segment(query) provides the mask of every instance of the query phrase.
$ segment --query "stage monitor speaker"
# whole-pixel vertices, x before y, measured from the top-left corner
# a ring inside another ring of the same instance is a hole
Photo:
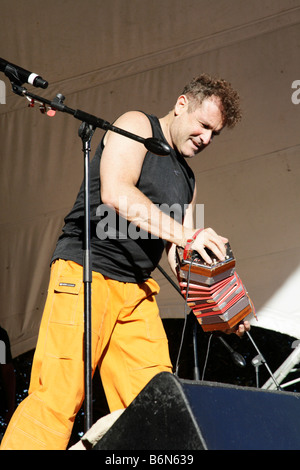
[[[181,380],[166,371],[154,377],[95,446],[92,450],[251,450],[300,450],[300,394],[280,391],[269,391],[261,389],[206,382]]]

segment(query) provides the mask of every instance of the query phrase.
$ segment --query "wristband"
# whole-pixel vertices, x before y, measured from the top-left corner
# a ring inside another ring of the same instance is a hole
[[[203,231],[203,229],[200,229],[196,231],[192,237],[193,238],[188,239],[185,246],[183,254],[183,259],[186,260],[189,255],[190,251],[191,251],[191,247],[195,240],[199,234],[199,233]]]

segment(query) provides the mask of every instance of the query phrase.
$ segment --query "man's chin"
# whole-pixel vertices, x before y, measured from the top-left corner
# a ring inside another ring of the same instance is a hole
[[[193,151],[188,154],[183,155],[185,159],[186,158],[192,158],[194,157],[203,151],[205,147],[203,146],[199,148],[198,149]]]

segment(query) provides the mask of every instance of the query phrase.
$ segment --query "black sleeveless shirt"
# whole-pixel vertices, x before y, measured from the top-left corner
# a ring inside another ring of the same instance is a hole
[[[165,241],[141,230],[137,226],[118,216],[115,211],[102,203],[100,196],[100,182],[99,171],[101,155],[104,147],[102,139],[90,164],[90,206],[91,228],[91,247],[92,269],[108,277],[124,282],[143,282],[149,278],[153,270],[157,267],[166,244]],[[191,201],[193,196],[195,183],[194,174],[182,156],[172,149],[171,155],[165,156],[159,156],[147,151],[139,179],[136,186],[142,192],[156,205],[163,211],[181,223],[188,205]],[[73,208],[66,217],[63,232],[58,241],[51,262],[58,258],[74,261],[82,266],[83,260],[84,198],[84,188],[82,184]],[[165,140],[159,121],[154,115],[147,115],[151,123],[154,137]]]

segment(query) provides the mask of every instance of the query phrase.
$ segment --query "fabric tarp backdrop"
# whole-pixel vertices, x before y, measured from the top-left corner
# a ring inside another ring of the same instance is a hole
[[[242,98],[243,120],[234,130],[223,132],[203,154],[190,161],[198,182],[198,204],[204,204],[204,223],[229,239],[237,261],[237,270],[248,289],[256,308],[259,321],[253,324],[300,338],[300,307],[299,294],[300,272],[300,227],[299,212],[300,190],[300,104],[292,100],[292,83],[300,78],[300,0],[163,0],[53,0],[41,3],[37,0],[0,0],[0,31],[1,57],[28,70],[36,72],[49,82],[48,90],[35,89],[25,84],[28,90],[52,100],[58,92],[66,97],[65,104],[74,109],[80,109],[112,122],[123,112],[132,109],[140,109],[161,116],[170,110],[186,82],[199,73],[206,72],[226,78],[239,92]],[[50,259],[65,216],[72,205],[83,176],[83,159],[78,130],[80,122],[65,114],[57,112],[55,118],[41,116],[37,104],[34,109],[28,108],[28,101],[12,93],[8,78],[1,74],[0,79],[5,85],[5,96],[0,105],[1,173],[0,295],[1,299],[0,325],[8,331],[14,357],[34,347],[47,291]],[[154,276],[162,287],[158,299],[162,317],[183,318],[183,301],[162,274],[156,270]],[[96,130],[92,142],[92,155],[104,131]],[[170,274],[164,258],[160,265]]]

